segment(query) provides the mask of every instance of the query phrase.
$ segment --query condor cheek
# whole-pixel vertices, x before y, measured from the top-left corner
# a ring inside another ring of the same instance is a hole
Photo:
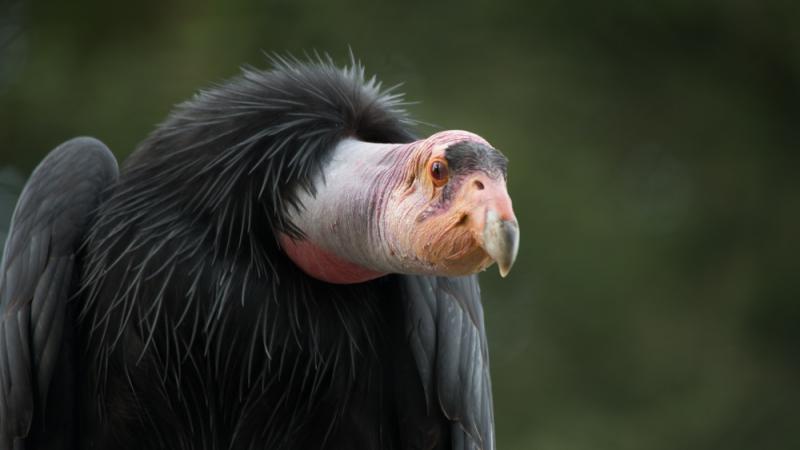
[[[491,263],[491,259],[483,249],[468,224],[462,220],[463,214],[457,213],[455,214],[443,214],[420,223],[414,235],[413,244],[414,252],[419,260],[423,261],[434,274],[452,276],[472,274],[483,269]]]

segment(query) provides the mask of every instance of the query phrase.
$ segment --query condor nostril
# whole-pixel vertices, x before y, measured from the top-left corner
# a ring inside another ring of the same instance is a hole
[[[475,186],[477,190],[483,190],[484,188],[484,184],[479,180],[475,180],[474,182],[474,186]]]

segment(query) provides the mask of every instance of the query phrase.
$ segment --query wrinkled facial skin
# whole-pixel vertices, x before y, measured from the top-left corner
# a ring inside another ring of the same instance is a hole
[[[402,187],[396,190],[388,201],[386,214],[392,216],[385,222],[394,238],[391,251],[400,253],[399,257],[416,259],[432,272],[450,276],[468,275],[483,270],[494,261],[484,248],[484,231],[488,211],[494,211],[503,220],[516,221],[506,189],[507,160],[503,155],[479,137],[470,134],[461,142],[436,142],[435,135],[431,138],[432,145],[419,145]]]

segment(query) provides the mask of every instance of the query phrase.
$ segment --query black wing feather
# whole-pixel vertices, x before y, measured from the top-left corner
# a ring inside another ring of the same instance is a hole
[[[420,376],[429,414],[437,406],[452,425],[450,433],[452,450],[495,450],[493,411],[487,342],[477,276],[453,278],[437,277],[407,276],[405,294],[407,307],[406,316],[406,332],[414,359]]]
[[[20,197],[15,210],[0,267],[0,449],[45,449],[70,448],[73,433],[69,424],[73,418],[72,389],[60,389],[70,385],[75,368],[69,359],[73,325],[67,312],[69,298],[74,291],[76,255],[83,239],[91,215],[100,201],[103,193],[118,177],[117,161],[105,145],[92,138],[77,138],[60,145],[36,168]]]

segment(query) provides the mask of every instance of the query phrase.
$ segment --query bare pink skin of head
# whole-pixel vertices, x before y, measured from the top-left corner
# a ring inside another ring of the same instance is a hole
[[[291,212],[290,219],[303,233],[302,239],[293,239],[286,235],[280,235],[281,247],[293,262],[308,275],[323,281],[340,284],[358,283],[392,273],[450,276],[471,274],[484,269],[496,261],[503,276],[510,270],[518,248],[518,228],[505,180],[505,167],[499,168],[496,161],[503,157],[481,137],[465,131],[444,131],[408,144],[374,144],[351,139],[342,140],[331,152],[319,176],[313,181],[315,195],[303,190],[298,193],[302,207]]]

